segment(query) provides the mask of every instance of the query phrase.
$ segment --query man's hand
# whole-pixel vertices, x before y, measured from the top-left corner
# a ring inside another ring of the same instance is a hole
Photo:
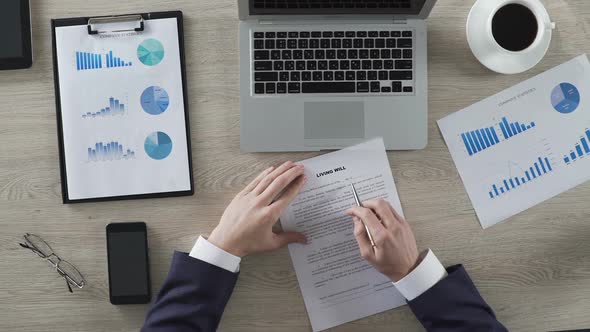
[[[273,233],[272,228],[277,221],[280,215],[300,191],[306,180],[303,174],[303,165],[296,165],[291,162],[286,162],[275,169],[271,167],[263,172],[251,183],[235,197],[225,211],[218,226],[214,230],[208,239],[210,243],[236,256],[243,257],[250,254],[275,250],[294,242],[305,244],[306,240],[303,234],[292,232]]]
[[[418,265],[420,261],[415,238],[409,224],[393,208],[388,202],[381,199],[363,202],[363,207],[355,207],[347,210],[347,214],[353,217],[354,225],[354,234],[358,243],[362,257],[364,258],[380,272],[396,282],[402,279]],[[373,248],[362,223],[363,221],[370,231],[376,246]]]

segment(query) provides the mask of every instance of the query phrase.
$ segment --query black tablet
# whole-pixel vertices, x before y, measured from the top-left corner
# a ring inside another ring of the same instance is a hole
[[[30,21],[30,5],[29,0],[1,0],[0,5],[0,70],[29,68],[32,64],[31,22]]]

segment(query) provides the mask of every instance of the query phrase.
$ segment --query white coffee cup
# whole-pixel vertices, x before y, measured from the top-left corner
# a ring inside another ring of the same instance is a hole
[[[504,74],[515,74],[529,70],[541,61],[547,52],[552,38],[552,31],[555,27],[542,3],[538,0],[478,0],[471,9],[467,22],[467,37],[469,45],[475,57],[485,66],[493,71]],[[519,51],[511,51],[501,46],[496,40],[492,32],[492,22],[497,12],[508,4],[518,4],[527,7],[535,16],[537,23],[537,34],[535,39],[526,49]]]

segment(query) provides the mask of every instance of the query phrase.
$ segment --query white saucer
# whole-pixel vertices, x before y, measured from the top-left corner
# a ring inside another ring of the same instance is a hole
[[[468,43],[475,57],[485,66],[493,71],[504,74],[514,74],[523,72],[530,69],[540,62],[545,55],[549,47],[553,30],[556,26],[551,21],[545,7],[537,0],[478,0],[472,8],[469,14],[466,27]],[[519,3],[525,5],[532,10],[537,18],[539,28],[539,32],[536,39],[531,46],[524,50],[519,52],[515,52],[504,49],[494,39],[491,32],[491,22],[494,15],[498,9],[509,3]]]

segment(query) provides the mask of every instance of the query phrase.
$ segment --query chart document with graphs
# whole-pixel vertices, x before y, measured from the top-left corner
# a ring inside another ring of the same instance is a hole
[[[437,122],[483,228],[487,228],[576,186],[590,179],[590,64],[585,54],[568,62],[444,118]]]
[[[151,14],[144,18],[142,29],[135,29],[136,22],[117,22],[110,30],[108,25],[99,27],[105,31],[91,33],[86,19],[72,25],[72,20],[54,20],[56,78],[56,97],[58,101],[58,128],[60,135],[60,158],[62,169],[62,185],[65,203],[102,199],[137,198],[172,195],[190,195],[193,190],[182,46],[182,15],[178,12]]]

